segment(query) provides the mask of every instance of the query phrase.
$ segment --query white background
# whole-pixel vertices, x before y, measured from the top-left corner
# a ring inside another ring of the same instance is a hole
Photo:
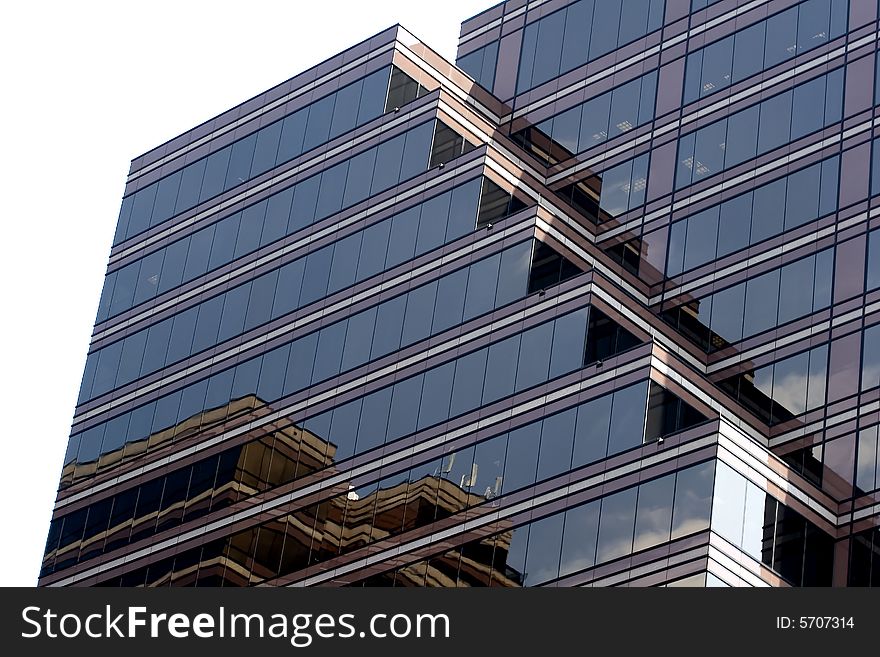
[[[0,585],[35,585],[71,421],[130,159],[398,22],[449,60],[453,62],[461,21],[493,5],[493,0],[307,0],[230,2],[226,0],[74,1],[4,1],[0,14],[0,276],[2,295],[0,375],[0,450]]]

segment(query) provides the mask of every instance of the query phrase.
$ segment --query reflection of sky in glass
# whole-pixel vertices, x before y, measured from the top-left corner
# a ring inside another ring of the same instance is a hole
[[[803,353],[791,358],[778,362],[775,366],[773,386],[773,400],[778,404],[795,415],[802,413],[806,410],[807,376],[809,365],[809,353]]]

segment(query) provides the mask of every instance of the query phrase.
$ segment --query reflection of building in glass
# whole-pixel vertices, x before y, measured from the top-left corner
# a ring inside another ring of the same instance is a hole
[[[847,0],[811,0],[745,9],[734,0],[556,0],[498,5],[464,23],[456,69],[397,26],[132,161],[39,579],[42,585],[614,586],[815,586],[876,584],[880,471],[876,406],[880,394],[880,242],[869,208],[880,185],[872,134],[876,49],[857,40],[877,19],[877,8]]]

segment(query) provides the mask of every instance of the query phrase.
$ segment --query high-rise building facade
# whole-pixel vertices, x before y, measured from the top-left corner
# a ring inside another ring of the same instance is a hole
[[[863,586],[880,584],[880,232],[880,163],[877,66],[878,6],[873,0],[509,0],[463,23],[456,68],[396,26],[162,145],[132,162],[39,578],[42,585],[547,586]]]

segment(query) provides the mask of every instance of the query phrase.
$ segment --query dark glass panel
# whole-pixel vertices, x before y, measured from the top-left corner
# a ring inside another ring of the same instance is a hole
[[[762,21],[747,28],[737,31],[734,37],[733,80],[738,81],[742,80],[761,71],[764,67],[764,48],[766,23]]]
[[[440,278],[438,282],[436,302],[433,317],[432,332],[436,334],[461,322],[463,315],[469,268],[464,268]]]
[[[608,454],[611,455],[622,452],[642,444],[644,436],[644,428],[647,399],[647,383],[640,383],[615,392],[612,408],[608,449]]]
[[[305,269],[299,303],[301,307],[326,296],[333,256],[333,245],[329,245],[309,254],[306,260]]]
[[[765,67],[769,68],[794,56],[797,50],[797,23],[795,19],[798,10],[794,8],[771,17],[767,21],[767,31],[765,51]]]
[[[452,390],[451,405],[448,416],[452,417],[478,407],[481,403],[484,378],[486,374],[488,349],[482,349],[458,358],[455,364],[455,376]],[[431,377],[431,370],[426,375],[426,386]],[[444,418],[437,418],[436,421]]]
[[[369,361],[378,307],[373,307],[349,317],[344,350],[342,360],[341,371],[345,371]]]
[[[562,320],[555,322],[550,322],[528,329],[522,333],[519,348],[518,364],[516,369],[515,390],[520,391],[547,380],[549,363],[550,363],[552,341],[554,333],[554,324]]]
[[[561,513],[531,523],[529,531],[529,541],[524,579],[524,584],[530,586],[537,585],[557,577],[559,573],[560,557],[564,517]]]
[[[789,141],[791,131],[792,109],[792,92],[788,91],[761,102],[760,119],[760,126],[758,142],[758,152],[763,153],[778,147]]]
[[[396,439],[416,431],[424,375],[420,374],[397,383],[393,387],[391,408],[388,425],[388,440]]]
[[[377,155],[376,149],[370,149],[359,154],[350,160],[341,207],[345,208],[355,204],[370,196],[372,183],[372,173],[374,169]]]
[[[401,135],[392,139],[384,141],[376,147],[376,161],[373,172],[371,190],[372,195],[396,185],[400,178],[406,137]],[[421,166],[424,167],[424,161]]]
[[[406,300],[406,295],[402,295],[383,303],[377,308],[376,327],[373,340],[371,358],[376,359],[400,348],[402,330],[405,316]]]
[[[592,23],[589,55],[590,59],[594,59],[616,48],[618,41],[619,29],[621,18],[622,0],[604,0],[595,4]]]
[[[549,378],[553,378],[578,369],[584,361],[582,359],[587,331],[587,316],[594,310],[586,308],[558,317],[553,324],[553,330],[552,345],[550,351],[550,361]],[[538,368],[537,373],[546,372],[546,366],[544,369]]]
[[[482,403],[487,404],[507,396],[513,393],[516,379],[518,354],[520,350],[520,335],[516,335],[489,346],[486,364],[485,382],[482,393]]]
[[[504,482],[505,492],[509,493],[524,487],[534,484],[536,477],[541,428],[541,423],[533,423],[516,429],[510,432],[504,473],[505,478]]]
[[[420,220],[415,252],[418,256],[436,248],[444,243],[446,231],[446,223],[448,219],[451,197],[451,193],[444,193],[425,201],[421,206]]]
[[[392,69],[389,92],[385,109],[386,112],[392,111],[416,99],[419,94],[419,84],[395,65]]]
[[[232,289],[224,295],[224,306],[218,336],[219,343],[239,335],[244,327],[252,284],[249,282]],[[174,333],[177,332],[176,319]]]
[[[306,262],[305,257],[280,267],[278,274],[278,280],[273,300],[272,317],[277,318],[290,312],[299,307],[299,299]]]
[[[250,174],[257,138],[257,132],[237,141],[232,145],[230,158],[223,187],[224,191],[245,182],[250,178]]]
[[[345,342],[346,322],[341,321],[322,329],[320,333],[312,378],[312,382],[318,382],[337,375],[340,370],[341,360]]]
[[[251,176],[256,176],[274,167],[281,137],[283,122],[279,120],[259,130],[256,141],[250,173]]]
[[[355,278],[356,281],[361,281],[377,274],[384,269],[392,222],[387,219],[368,227],[363,233]]]
[[[449,411],[455,367],[455,362],[451,362],[427,371],[424,377],[424,384],[419,413],[418,429],[422,429],[442,421],[449,417]]]
[[[577,409],[573,408],[544,419],[542,423],[542,429],[538,461],[537,476],[538,481],[550,478],[568,471],[571,467]]]
[[[729,168],[753,158],[757,155],[758,149],[759,123],[759,108],[755,106],[744,110],[730,116],[728,120],[728,126],[725,146],[724,167]]]
[[[282,164],[298,156],[303,150],[303,141],[310,108],[306,107],[284,118],[282,122],[281,134],[277,152],[276,164]]]
[[[385,268],[389,269],[414,257],[416,240],[419,226],[419,207],[414,207],[397,214],[392,218],[391,223],[390,237],[388,241]]]
[[[202,202],[215,196],[223,191],[232,147],[228,146],[221,150],[211,154],[207,159],[198,202]]]
[[[715,467],[714,462],[710,461],[678,472],[676,476],[676,486],[674,500],[671,539],[676,539],[700,531],[708,529],[712,504]]]
[[[429,168],[444,164],[452,160],[462,154],[464,143],[464,139],[453,130],[440,121],[437,121],[429,162]],[[407,151],[411,150],[409,142],[407,145]]]
[[[574,442],[572,467],[576,468],[605,458],[607,453],[613,395],[606,395],[579,406]]]
[[[470,265],[463,317],[465,321],[489,311],[494,307],[494,303],[500,262],[500,254],[496,254]]]
[[[779,302],[780,276],[780,270],[775,270],[748,280],[746,286],[746,292],[744,308],[745,312],[743,331],[743,336],[746,337],[760,333],[776,326],[777,322],[777,309]]]

